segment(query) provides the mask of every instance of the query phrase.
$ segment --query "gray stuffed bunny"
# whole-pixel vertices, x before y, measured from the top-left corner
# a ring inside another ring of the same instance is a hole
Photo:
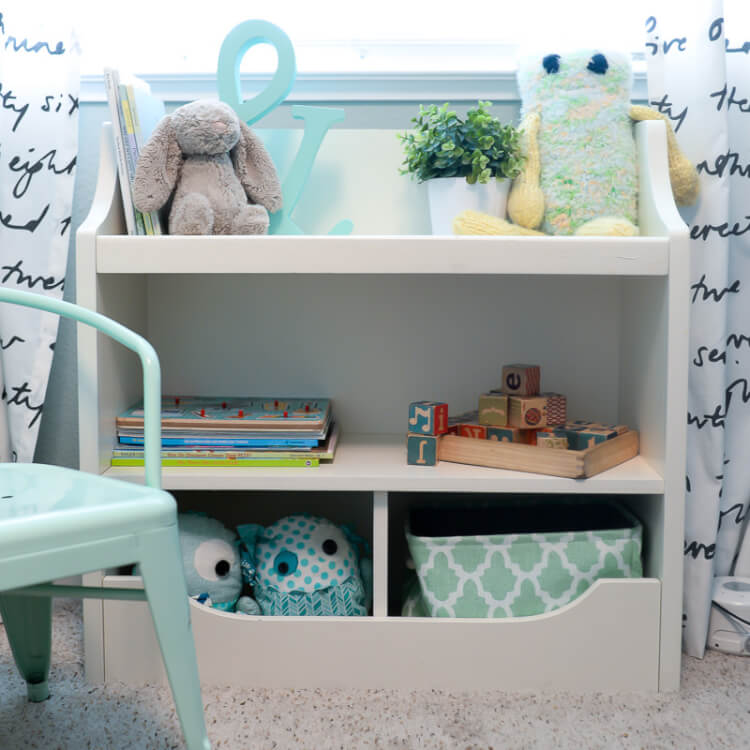
[[[170,234],[200,235],[217,234],[265,234],[269,228],[269,213],[277,212],[282,206],[281,186],[273,162],[258,136],[240,120],[232,108],[220,101],[199,100],[180,107],[160,121],[139,155],[133,187],[134,204],[139,211],[146,213],[161,209],[172,195],[168,225]]]

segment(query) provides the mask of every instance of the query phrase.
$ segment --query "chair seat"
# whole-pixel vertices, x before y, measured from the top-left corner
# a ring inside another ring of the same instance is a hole
[[[39,464],[0,464],[0,556],[5,558],[47,548],[53,543],[75,544],[142,532],[176,523],[176,505],[174,499],[166,492],[141,485],[103,477],[62,467]]]

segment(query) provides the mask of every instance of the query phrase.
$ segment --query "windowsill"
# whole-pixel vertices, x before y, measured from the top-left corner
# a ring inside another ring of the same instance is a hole
[[[517,102],[519,97],[514,69],[501,71],[407,72],[396,71],[344,73],[298,73],[293,87],[286,101],[291,103],[332,102],[431,102],[474,102],[480,99],[494,102]],[[215,73],[199,74],[159,74],[138,76],[150,85],[153,95],[168,103],[183,102],[203,98],[215,98],[217,89]],[[102,75],[83,75],[81,83],[81,102],[106,102]],[[272,78],[271,74],[241,74],[242,88],[248,97],[261,91]],[[632,99],[644,101],[647,97],[645,65],[635,61]]]

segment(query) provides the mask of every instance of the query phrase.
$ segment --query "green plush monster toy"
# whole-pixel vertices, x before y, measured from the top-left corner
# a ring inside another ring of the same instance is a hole
[[[670,179],[676,202],[684,206],[694,203],[698,192],[697,172],[679,148],[667,117],[648,107],[630,104],[631,70],[629,54],[582,50],[567,55],[551,54],[526,58],[519,64],[518,79],[522,102],[522,122],[525,169],[513,182],[508,201],[508,215],[511,221],[467,210],[456,217],[453,228],[456,234],[555,235],[590,235],[631,236],[637,234],[637,166],[632,124],[633,120],[662,119],[667,125]]]

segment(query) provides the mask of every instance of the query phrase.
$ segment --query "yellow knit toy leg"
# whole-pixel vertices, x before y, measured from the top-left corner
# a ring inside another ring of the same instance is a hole
[[[456,235],[525,235],[544,236],[544,233],[518,226],[500,218],[472,210],[465,210],[456,217],[453,222],[453,230]]]
[[[580,236],[637,236],[639,232],[638,228],[631,222],[627,219],[623,217],[599,217],[589,221],[582,225],[575,231],[575,235]]]
[[[641,105],[631,105],[629,114],[632,119],[638,121],[652,119],[661,119],[667,124],[668,156],[670,179],[674,198],[678,205],[691,205],[696,201],[699,191],[699,182],[697,170],[680,148],[668,117],[649,107]]]

